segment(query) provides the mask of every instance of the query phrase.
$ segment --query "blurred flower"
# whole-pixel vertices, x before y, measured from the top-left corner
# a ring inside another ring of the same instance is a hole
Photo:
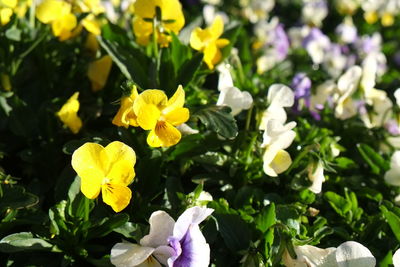
[[[203,15],[205,22],[207,25],[211,25],[217,16],[221,16],[224,22],[224,24],[227,24],[229,22],[229,18],[227,14],[221,11],[217,11],[217,8],[213,5],[205,5],[203,8]]]
[[[347,15],[353,15],[358,8],[360,7],[361,1],[362,0],[336,0],[335,3],[337,8],[340,13]]]
[[[325,0],[303,0],[302,15],[302,20],[307,24],[309,24],[313,26],[319,27],[322,25],[322,21],[324,20],[328,13],[328,9],[327,4]]]
[[[313,163],[308,166],[308,177],[312,184],[308,189],[314,193],[317,194],[321,192],[322,188],[322,183],[325,182],[324,171],[323,165],[321,161],[317,161],[319,162],[317,164]]]
[[[126,128],[130,125],[135,127],[139,126],[137,122],[137,117],[135,113],[134,114],[133,105],[135,100],[138,96],[138,94],[136,86],[133,86],[131,93],[129,96],[125,96],[121,98],[121,104],[119,109],[112,121],[113,124],[118,126],[122,126]]]
[[[397,249],[395,253],[393,255],[392,260],[394,267],[400,267],[400,249]]]
[[[400,107],[400,88],[396,89],[394,93],[394,98],[395,96],[397,106]]]
[[[310,108],[311,94],[311,87],[312,83],[310,79],[306,75],[305,73],[297,73],[293,78],[291,86],[294,90],[294,95],[295,99],[293,109],[297,112],[298,112],[303,108],[303,104],[306,108]]]
[[[94,91],[98,91],[104,88],[105,85],[107,81],[111,68],[112,64],[112,60],[110,56],[109,55],[105,55],[99,59],[94,61],[90,63],[88,69],[88,74],[87,72],[88,77],[91,82],[93,92]]]
[[[338,35],[340,42],[348,44],[354,43],[357,39],[357,29],[354,25],[352,18],[353,17],[347,16],[346,16],[342,23],[337,26],[336,30],[336,34]]]
[[[325,52],[329,49],[330,45],[330,41],[328,37],[322,33],[320,29],[316,28],[312,28],[308,35],[304,39],[302,44],[310,56],[314,64],[321,64],[323,61]]]
[[[357,107],[355,103],[351,97],[358,88],[359,83],[362,73],[362,69],[358,66],[353,66],[344,73],[339,79],[337,85],[337,93],[335,97],[336,101],[335,114],[336,118],[343,119],[341,120],[347,119],[353,116],[357,113]]]
[[[79,92],[75,92],[67,101],[56,114],[59,118],[64,124],[66,126],[75,134],[78,133],[82,126],[82,122],[80,118],[78,117],[77,113],[79,109],[80,105],[79,101],[78,100]]]
[[[71,11],[72,7],[70,3],[64,1],[52,0],[45,0],[39,4],[36,9],[36,16],[38,20],[45,24],[51,24],[54,36],[58,37],[61,42],[70,38],[74,35],[73,31],[77,25],[77,20],[75,16]]]
[[[270,12],[271,12],[275,5],[275,0],[240,0],[239,3],[242,8],[242,10],[244,17],[248,19],[251,23],[255,23],[264,20],[268,18]]]
[[[292,107],[294,103],[294,93],[290,88],[285,85],[281,84],[274,84],[269,87],[268,92],[267,99],[270,106],[263,112],[261,120],[259,127],[260,130],[266,130],[268,121],[273,119],[278,121],[283,124],[286,122],[287,116],[284,107]]]
[[[293,260],[286,250],[283,257],[283,261],[286,267],[305,267],[309,266],[316,267],[340,267],[344,266],[353,267],[375,267],[376,261],[374,257],[368,249],[360,243],[353,241],[346,241],[336,248],[321,249],[317,247],[308,245],[300,246],[296,246],[294,249],[298,258]]]
[[[198,206],[188,209],[180,216],[176,222],[164,211],[159,211],[153,212],[149,220],[150,226],[150,233],[144,237],[139,241],[140,245],[128,243],[117,243],[111,250],[111,263],[118,267],[127,266],[135,266],[148,267],[161,266],[160,263],[169,267],[178,266],[208,266],[210,259],[210,248],[201,232],[198,225],[209,216],[213,211],[212,209],[197,207]]]
[[[189,110],[183,107],[185,100],[185,93],[181,85],[180,85],[173,96],[169,100],[163,91],[154,89],[150,89],[146,90],[139,95],[134,102],[133,108],[136,115],[138,125],[145,130],[151,130],[147,138],[147,143],[153,147],[168,147],[174,145],[180,141],[181,137],[181,132],[174,127],[186,122],[189,118]]]
[[[176,34],[181,30],[185,23],[185,19],[182,11],[182,7],[179,0],[137,0],[134,5],[135,12],[135,16],[133,20],[133,27],[137,42],[142,45],[147,45],[149,41],[154,29],[156,30],[156,35],[157,41],[162,47],[168,46],[168,44],[171,40],[170,33],[172,32]],[[158,10],[160,10],[161,14],[157,14]],[[152,24],[156,23],[156,25]]]
[[[328,80],[323,83],[317,86],[316,91],[315,89],[315,94],[312,94],[310,102],[311,102],[310,106],[310,110],[314,112],[321,111],[324,107],[325,103],[329,101],[329,99],[332,99],[333,92],[335,92],[337,87],[336,83],[332,80]]]
[[[289,40],[287,35],[284,29],[283,24],[279,23],[279,18],[273,17],[270,22],[264,21],[257,23],[254,30],[258,40],[254,46],[260,46],[262,53],[261,57],[257,59],[257,72],[261,74],[273,68],[277,64],[285,60],[289,51]]]
[[[0,0],[0,25],[6,25],[10,20],[14,12],[14,10],[17,6],[18,2],[18,0]]]
[[[386,182],[387,183],[394,186],[400,186],[400,151],[395,151],[392,156],[391,159],[390,168],[385,174],[384,178]]]
[[[132,182],[135,175],[134,167],[136,160],[136,155],[132,148],[119,141],[115,141],[104,147],[95,143],[86,143],[73,152],[71,164],[73,168],[77,173],[81,179],[81,191],[87,198],[92,199],[96,198],[101,190],[103,200],[106,204],[110,205],[115,212],[121,211],[129,204],[131,197],[131,191],[127,186]]]
[[[324,69],[334,78],[337,78],[343,71],[349,63],[350,56],[349,58],[347,55],[342,54],[342,46],[341,46],[337,44],[331,44],[330,46],[325,52],[323,64]]]
[[[223,64],[218,67],[220,73],[219,78],[218,89],[220,93],[218,100],[216,104],[218,106],[227,106],[231,108],[231,113],[234,117],[242,111],[242,110],[246,110],[250,108],[253,102],[253,99],[250,93],[246,91],[242,92],[236,87],[234,87],[232,79],[230,72],[230,66],[227,64]]]
[[[270,119],[267,124],[263,136],[263,143],[261,146],[266,149],[263,156],[263,169],[266,174],[270,176],[275,177],[279,174],[287,170],[292,162],[291,158],[288,152],[284,150],[289,147],[295,138],[296,134],[292,129],[296,126],[296,122],[290,122],[284,125],[283,123],[274,119]]]
[[[203,61],[208,65],[209,69],[213,69],[215,65],[221,61],[222,55],[220,49],[224,47],[229,44],[229,39],[220,38],[223,32],[224,28],[222,17],[217,16],[214,21],[212,25],[204,30],[198,27],[193,30],[190,37],[190,46],[196,50],[204,53]]]

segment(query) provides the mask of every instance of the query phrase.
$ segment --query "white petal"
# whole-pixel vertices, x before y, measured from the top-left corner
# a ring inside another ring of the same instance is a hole
[[[231,114],[234,116],[240,113],[243,109],[247,109],[250,108],[251,104],[252,104],[253,100],[251,96],[248,92],[241,92],[238,88],[234,87],[226,87],[221,90],[216,106],[221,106],[225,105],[230,107],[231,109]]]
[[[282,150],[278,150],[268,149],[268,147],[266,151],[264,154],[263,161],[264,159],[263,169],[266,174],[270,176],[275,177],[279,174],[287,170],[290,166],[292,162],[290,155],[287,151],[280,149]],[[271,161],[271,157],[273,157],[272,159]]]
[[[325,181],[324,172],[323,166],[321,162],[317,162],[319,163],[313,173],[312,171],[314,166],[311,166],[310,168],[308,177],[312,184],[309,188],[309,190],[316,194],[320,193],[322,189],[322,183]]]
[[[150,233],[142,238],[140,241],[140,245],[144,246],[156,248],[156,247],[164,245],[168,245],[168,237],[172,235],[175,222],[170,215],[163,211],[157,211],[153,212],[149,220],[150,226]]]
[[[364,60],[362,66],[363,64],[363,71],[362,75],[361,84],[362,88],[367,91],[374,88],[378,65],[375,57],[373,54],[369,54]]]
[[[357,88],[359,81],[361,77],[362,71],[361,67],[357,66],[354,66],[350,68],[339,78],[338,83],[338,88],[341,93],[342,94],[346,94],[346,96],[348,96],[352,94]]]
[[[390,169],[390,170],[386,172],[384,176],[385,182],[391,185],[396,186],[400,186],[400,170],[398,169]]]
[[[199,130],[191,128],[190,126],[185,123],[181,124],[175,127],[184,135],[196,134],[199,133]]]
[[[111,250],[111,255],[110,257],[111,263],[118,267],[136,266],[144,262],[149,257],[150,257],[154,250],[154,248],[147,247],[143,247],[136,244],[126,243],[116,243]]]
[[[394,267],[400,267],[400,249],[398,249],[394,254],[392,258],[392,260]]]
[[[391,168],[400,168],[400,151],[395,151],[397,152],[394,152],[391,158]],[[400,173],[400,170],[399,171]]]
[[[269,106],[268,109],[263,112],[261,120],[259,127],[260,130],[266,130],[267,128],[268,121],[273,119],[276,120],[280,121],[282,124],[286,122],[287,118],[287,115],[284,109],[284,108],[276,106]]]
[[[376,261],[374,257],[371,253],[366,247],[359,243],[354,241],[348,241],[343,243],[337,248],[336,253],[336,258],[338,267],[373,267],[376,265]]]
[[[274,84],[270,86],[268,90],[268,94],[267,98],[270,104],[271,105],[281,107],[289,107],[293,106],[294,102],[294,94],[292,90],[287,86],[282,84]]]
[[[153,253],[153,256],[157,258],[157,260],[161,262],[162,264],[167,265],[167,260],[172,256],[175,254],[175,250],[172,247],[168,246],[158,246]]]
[[[199,224],[209,216],[214,210],[212,209],[195,206],[186,210],[178,219],[175,224],[173,231],[173,236],[178,239],[180,239],[185,235],[188,230],[190,225],[194,225]]]
[[[332,248],[322,249],[314,246],[309,245],[297,246],[294,248],[298,259],[292,259],[288,253],[285,256],[283,260],[286,267],[323,267],[321,266],[328,267],[335,267],[334,263],[335,259],[329,261],[329,256],[334,254],[336,249]]]
[[[230,71],[230,65],[228,64],[220,64],[217,68],[217,69],[220,73],[219,75],[218,86],[218,90],[222,90],[225,88],[230,87],[234,87],[233,80]]]
[[[398,88],[394,93],[395,99],[396,99],[396,103],[399,107],[400,105],[400,88]]]

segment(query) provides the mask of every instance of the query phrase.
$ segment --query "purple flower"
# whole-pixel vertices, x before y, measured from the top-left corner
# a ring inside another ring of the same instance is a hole
[[[296,112],[299,112],[301,108],[300,105],[300,100],[303,99],[304,103],[307,108],[310,108],[311,92],[311,84],[312,86],[311,80],[307,77],[305,73],[297,73],[294,77],[292,81],[291,87],[294,89],[295,101],[294,107],[293,107]]]
[[[394,136],[400,135],[400,130],[399,126],[395,120],[388,120],[384,125],[384,126],[388,132],[392,135],[396,135]]]
[[[314,64],[321,64],[323,61],[325,52],[329,49],[330,45],[330,41],[328,37],[322,33],[320,29],[316,28],[312,28],[309,33],[304,39],[302,43],[303,46],[311,57]]]
[[[274,31],[273,45],[275,48],[277,53],[277,57],[279,61],[283,61],[286,57],[288,53],[290,44],[289,41],[288,37],[284,29],[283,24],[279,23],[281,24],[278,24]]]
[[[187,210],[180,216],[175,224],[172,236],[168,238],[169,244],[175,251],[174,255],[168,259],[168,267],[201,267],[209,265],[210,257],[210,248],[200,230],[199,224],[213,212],[213,209],[194,207]]]

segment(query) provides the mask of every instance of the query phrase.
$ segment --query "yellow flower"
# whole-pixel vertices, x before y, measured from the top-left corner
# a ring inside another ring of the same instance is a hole
[[[180,131],[174,127],[186,122],[189,118],[189,110],[183,107],[185,99],[185,93],[181,85],[180,85],[174,95],[169,100],[163,91],[154,89],[150,89],[143,92],[138,96],[134,102],[133,108],[136,115],[138,125],[145,130],[151,130],[147,138],[147,143],[153,147],[168,147],[174,145],[180,141],[181,137]]]
[[[0,25],[6,25],[10,20],[13,14],[13,9],[15,9],[17,5],[17,0],[0,0]]]
[[[58,37],[61,41],[66,40],[74,36],[74,30],[77,25],[77,20],[74,14],[71,13],[71,4],[63,1],[51,0],[45,0],[37,7],[36,12],[36,16],[38,20],[45,24],[51,24],[52,28],[53,34]]]
[[[131,125],[136,127],[139,126],[137,122],[137,117],[135,113],[134,114],[133,105],[135,100],[138,96],[138,94],[136,86],[134,86],[130,95],[121,98],[121,104],[120,108],[117,113],[113,119],[112,123],[115,125],[120,126],[127,128]]]
[[[200,51],[204,53],[204,62],[208,65],[209,69],[213,69],[215,64],[219,63],[221,59],[222,55],[220,49],[224,47],[229,44],[229,40],[222,38],[218,38],[222,35],[224,28],[223,21],[221,17],[217,16],[214,21],[212,25],[204,30],[198,27],[191,32],[190,40],[190,44],[193,49]]]
[[[378,16],[376,12],[370,11],[369,12],[365,12],[364,14],[364,18],[368,24],[373,24],[378,20]]]
[[[110,56],[106,55],[101,58],[90,63],[89,66],[88,70],[88,74],[87,74],[91,82],[93,91],[98,91],[102,89],[105,85],[107,81],[111,68],[112,64],[112,60]]]
[[[99,22],[95,17],[93,14],[90,14],[87,16],[81,21],[82,25],[88,32],[93,34],[97,36],[101,34],[101,27]]]
[[[78,100],[79,92],[75,92],[68,100],[56,114],[59,118],[64,124],[66,126],[75,134],[78,133],[82,126],[82,122],[80,118],[78,117],[77,113],[79,109],[80,105],[79,101]]]
[[[185,19],[182,10],[182,6],[178,0],[137,0],[134,5],[135,15],[133,22],[134,33],[139,44],[146,45],[149,43],[150,37],[153,33],[153,20],[156,16],[156,6],[161,10],[161,21],[158,21],[159,25],[154,25],[157,29],[157,39],[161,46],[167,46],[171,39],[168,33],[173,32],[177,35],[184,25]]]
[[[381,18],[381,22],[384,27],[388,27],[393,25],[394,23],[394,18],[393,14],[387,13],[387,12],[383,14]]]
[[[134,166],[136,159],[135,151],[130,147],[119,141],[115,141],[104,147],[95,143],[86,143],[73,152],[71,164],[73,168],[81,178],[81,191],[88,199],[95,199],[101,191],[103,200],[106,204],[110,205],[115,212],[123,210],[129,203],[131,198],[132,192],[127,186],[132,182],[135,175]]]

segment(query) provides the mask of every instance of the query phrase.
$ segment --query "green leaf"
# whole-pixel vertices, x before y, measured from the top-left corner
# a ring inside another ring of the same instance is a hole
[[[224,240],[225,243],[229,249],[236,253],[239,251],[244,250],[248,248],[250,243],[250,232],[246,223],[242,220],[240,216],[231,214],[214,214],[218,224],[219,231]]]
[[[11,253],[23,251],[50,251],[53,246],[52,244],[42,239],[38,238],[34,238],[32,233],[28,232],[20,232],[22,233],[17,233],[9,235],[0,240],[0,251],[6,253]]]
[[[384,206],[380,206],[380,208],[384,216],[393,232],[397,240],[400,242],[400,219],[397,215],[390,211],[385,207]]]
[[[123,47],[118,43],[114,41],[107,40],[103,38],[98,38],[101,45],[107,52],[111,57],[114,63],[119,67],[121,71],[126,77],[128,79],[132,80],[136,83],[142,88],[148,88],[149,81],[148,80],[148,74],[145,72],[148,68],[148,60],[139,50],[132,47]]]
[[[198,117],[200,120],[208,129],[213,131],[226,138],[230,139],[236,137],[238,133],[238,127],[234,118],[230,113],[230,107],[210,106],[200,110],[193,115],[194,117]]]
[[[371,168],[373,173],[378,174],[379,174],[381,170],[385,171],[389,169],[389,165],[374,149],[369,146],[365,144],[357,144],[357,148],[361,155]]]
[[[2,187],[3,194],[0,198],[0,210],[7,209],[16,209],[27,208],[35,205],[39,202],[39,198],[35,195],[26,192],[24,188],[22,186],[10,185],[1,185]]]
[[[328,201],[331,206],[337,213],[343,217],[345,217],[347,212],[351,210],[352,206],[351,202],[348,202],[346,199],[339,195],[333,192],[327,192],[324,194],[324,198]]]
[[[260,215],[256,217],[255,221],[257,229],[258,229],[264,233],[273,225],[276,223],[276,216],[275,209],[275,205],[276,204],[272,203],[268,206],[263,208]]]
[[[107,235],[115,229],[127,223],[129,219],[128,215],[124,213],[119,213],[121,214],[117,214],[110,218],[106,218],[100,225],[94,227],[89,230],[88,239],[97,238],[102,237]]]
[[[200,67],[202,63],[203,58],[203,54],[201,53],[196,53],[191,59],[184,62],[178,71],[177,78],[177,83],[185,87],[192,81],[195,76],[196,73]]]
[[[137,240],[138,241],[136,237],[140,237],[142,236],[140,226],[139,228],[137,224],[134,224],[130,222],[126,222],[126,223],[114,229],[113,231],[122,234],[124,237],[129,238],[133,238]]]
[[[236,23],[237,24],[233,24],[232,27],[228,28],[222,36],[222,37],[227,39],[231,42],[228,45],[223,48],[222,49],[222,57],[221,61],[223,61],[228,55],[229,57],[232,48],[236,42],[241,30],[242,30],[242,26],[240,24]]]
[[[21,39],[21,30],[16,27],[11,27],[13,28],[8,29],[5,34],[8,39],[15,41],[20,41]]]

